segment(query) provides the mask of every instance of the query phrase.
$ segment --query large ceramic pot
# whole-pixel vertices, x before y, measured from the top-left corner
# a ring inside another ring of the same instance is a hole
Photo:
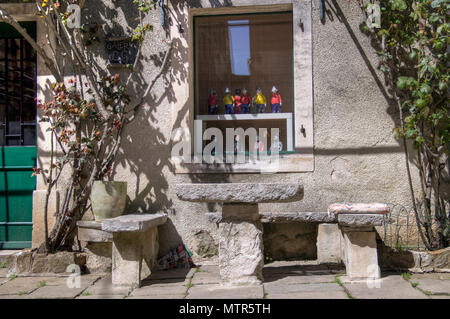
[[[127,183],[118,181],[94,181],[91,193],[91,200],[93,213],[96,221],[99,221],[103,219],[112,218],[122,215],[125,209],[127,190]]]

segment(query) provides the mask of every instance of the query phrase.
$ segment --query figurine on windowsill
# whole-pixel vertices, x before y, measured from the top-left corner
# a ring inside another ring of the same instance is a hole
[[[245,114],[249,114],[250,112],[251,97],[249,96],[247,91],[244,87],[242,90],[243,95],[241,97],[241,103],[242,113]]]
[[[218,113],[218,98],[216,92],[213,88],[211,88],[210,93],[208,100],[208,114],[213,115],[217,115]]]
[[[239,135],[235,135],[234,140],[234,152],[237,153],[241,152],[242,151],[241,146],[240,142],[239,144],[240,138],[240,136]]]
[[[259,134],[256,138],[256,141],[255,141],[253,149],[254,153],[261,152],[263,152],[265,148],[265,146],[263,142],[261,141],[260,140]]]
[[[256,103],[257,113],[263,113],[265,112],[266,104],[266,99],[264,95],[262,93],[261,89],[258,87],[256,91],[256,95],[253,99],[255,105]]]
[[[236,114],[240,114],[241,112],[241,103],[242,105],[241,98],[241,91],[238,87],[235,91],[234,102],[234,113]]]
[[[271,101],[272,109],[272,113],[279,113],[281,112],[282,100],[281,96],[278,92],[278,89],[274,86],[273,85],[272,92]]]
[[[270,150],[272,152],[281,152],[283,148],[283,144],[279,139],[279,135],[277,134],[275,135],[274,135]]]
[[[233,114],[234,112],[234,98],[230,93],[230,89],[227,87],[225,90],[225,95],[223,99],[223,103],[225,106],[225,113],[228,114]]]

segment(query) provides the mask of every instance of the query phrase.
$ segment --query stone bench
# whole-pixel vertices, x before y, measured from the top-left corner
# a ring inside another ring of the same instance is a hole
[[[159,249],[158,232],[157,226],[164,224],[167,220],[167,215],[162,213],[155,214],[136,214],[124,215],[114,218],[102,220],[98,222],[78,222],[79,230],[79,236],[83,240],[89,239],[92,242],[105,240],[111,237],[112,241],[112,282],[113,286],[139,287],[141,283],[141,279],[149,276],[156,263]]]
[[[281,183],[221,183],[217,184],[175,184],[175,191],[178,197],[182,200],[198,202],[213,202],[224,203],[219,223],[219,264],[220,276],[223,283],[232,284],[259,284],[263,281],[262,270],[264,264],[263,245],[263,229],[258,210],[258,203],[277,202],[286,202],[300,200],[303,196],[303,187],[297,184]]]
[[[320,263],[340,263],[341,261],[345,264],[347,275],[350,280],[354,280],[372,278],[379,278],[378,258],[376,248],[375,231],[374,227],[383,225],[384,215],[389,212],[389,208],[386,204],[373,203],[371,204],[330,204],[328,212],[259,212],[259,219],[261,223],[286,223],[295,222],[318,223],[317,250],[317,258]],[[206,216],[210,222],[221,223],[224,218],[221,213],[207,213]]]

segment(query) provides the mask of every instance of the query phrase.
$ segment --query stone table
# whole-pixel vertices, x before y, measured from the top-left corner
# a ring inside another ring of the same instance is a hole
[[[303,199],[303,186],[297,184],[283,183],[220,183],[216,184],[175,184],[175,191],[178,197],[182,200],[196,202],[214,202],[223,203],[222,216],[219,226],[219,263],[220,275],[223,283],[234,284],[259,284],[263,281],[262,270],[264,264],[263,245],[263,229],[259,214],[258,203],[297,201]]]

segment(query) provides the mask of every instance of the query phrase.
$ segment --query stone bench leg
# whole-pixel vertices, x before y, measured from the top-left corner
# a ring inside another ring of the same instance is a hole
[[[263,281],[262,270],[264,264],[263,251],[263,230],[262,225],[259,219],[258,204],[225,204],[223,205],[222,220],[219,226],[219,265],[220,275],[223,283],[235,285],[246,284],[259,284]]]
[[[343,251],[344,255],[343,257],[346,268],[346,273],[350,280],[375,279],[380,279],[380,270],[378,264],[378,260],[376,240],[376,234],[373,227],[364,227],[359,228],[355,227],[342,227],[343,239]]]
[[[339,263],[342,261],[341,252],[341,239],[342,235],[340,230],[338,224],[318,224],[317,249],[317,258],[320,263]]]
[[[142,278],[149,276],[154,265],[155,265],[158,252],[158,238],[157,227],[153,227],[144,232],[119,232],[113,233],[112,258],[112,284],[115,286],[122,286],[135,288],[140,286]]]

